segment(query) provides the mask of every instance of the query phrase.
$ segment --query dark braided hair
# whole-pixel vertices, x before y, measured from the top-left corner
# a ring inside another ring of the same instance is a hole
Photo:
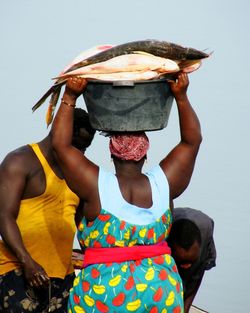
[[[95,134],[96,131],[92,127],[90,122],[88,113],[83,109],[81,108],[75,108],[74,110],[74,114],[73,131],[74,135],[76,135],[78,134],[80,129],[83,128],[87,130],[90,134]]]

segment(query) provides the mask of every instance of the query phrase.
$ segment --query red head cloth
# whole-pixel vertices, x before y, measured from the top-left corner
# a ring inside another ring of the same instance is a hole
[[[142,159],[146,154],[148,150],[149,146],[149,142],[148,138],[145,133],[138,133],[134,134],[129,134],[115,135],[111,136],[109,146],[111,154],[122,160],[131,160],[138,161]]]

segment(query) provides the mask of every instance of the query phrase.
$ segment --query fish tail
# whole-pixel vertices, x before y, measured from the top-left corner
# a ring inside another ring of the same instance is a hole
[[[59,98],[62,86],[57,86],[52,93],[48,108],[46,114],[46,119],[47,129],[51,123],[52,123],[56,106]]]
[[[32,110],[33,112],[41,106],[50,95],[53,91],[54,90],[54,86],[52,86],[38,101],[32,108]]]
[[[61,87],[64,83],[66,81],[62,81],[64,82],[56,83],[51,87],[48,90],[37,102],[32,108],[32,112],[33,112],[41,106],[46,100],[54,91],[55,90],[60,87],[61,90]]]

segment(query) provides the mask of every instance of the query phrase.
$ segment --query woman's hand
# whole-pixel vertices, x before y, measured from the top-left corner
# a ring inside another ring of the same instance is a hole
[[[188,75],[185,73],[180,72],[177,77],[177,78],[176,82],[171,82],[173,81],[168,82],[170,86],[171,90],[173,94],[176,99],[180,99],[184,97],[186,97],[186,95],[189,83]]]
[[[72,97],[70,98],[76,99],[82,94],[85,89],[87,84],[87,80],[83,78],[79,77],[70,77],[67,81],[65,90],[64,95],[65,96]]]

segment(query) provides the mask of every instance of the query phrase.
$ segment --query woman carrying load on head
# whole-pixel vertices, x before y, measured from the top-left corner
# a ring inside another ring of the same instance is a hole
[[[78,228],[78,239],[82,247],[86,249],[83,268],[75,280],[70,296],[68,307],[69,312],[175,312],[183,312],[182,284],[175,263],[165,242],[170,230],[172,219],[170,205],[173,199],[179,196],[187,187],[191,178],[196,158],[202,138],[199,121],[187,97],[187,90],[189,82],[186,74],[180,73],[176,82],[169,83],[178,107],[181,140],[155,168],[143,175],[142,170],[149,144],[148,138],[145,133],[134,133],[116,134],[111,136],[109,145],[115,168],[115,174],[106,171],[89,160],[71,145],[73,110],[77,97],[83,92],[87,82],[81,78],[73,78],[68,80],[61,104],[52,127],[53,141],[53,146],[57,153],[59,162],[70,188],[81,198],[85,201],[84,216]]]

